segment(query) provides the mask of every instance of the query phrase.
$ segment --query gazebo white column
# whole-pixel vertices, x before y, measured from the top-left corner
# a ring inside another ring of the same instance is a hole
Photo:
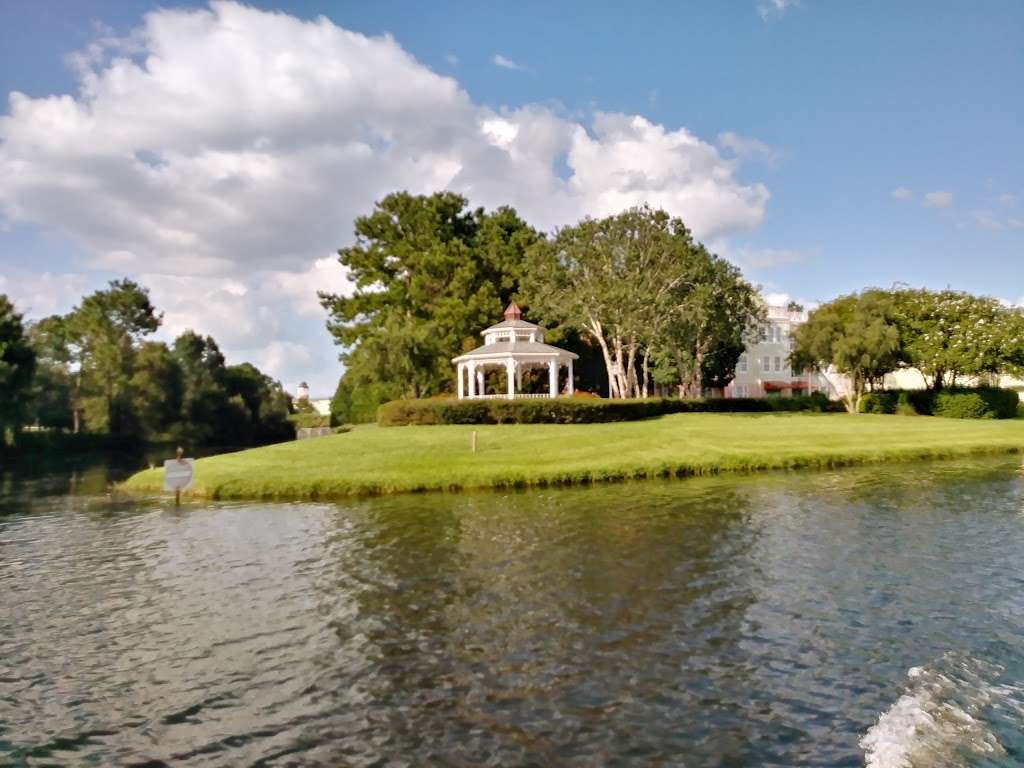
[[[516,381],[515,374],[515,364],[514,359],[509,358],[506,364],[508,399],[514,399],[515,395],[515,385]]]
[[[568,362],[568,378],[567,389],[569,395],[574,395],[573,366],[573,361],[570,359]]]
[[[474,398],[476,393],[475,390],[475,371],[476,367],[474,363],[470,363],[467,365],[468,383],[468,398]]]
[[[549,376],[549,394],[551,398],[557,397],[558,389],[557,383],[558,373],[558,364],[557,360],[553,359],[548,362]]]
[[[464,398],[464,381],[465,365],[461,363],[457,365],[457,396],[460,400]]]
[[[482,397],[485,393],[485,380],[483,366],[480,366],[476,373],[477,383],[477,394]]]

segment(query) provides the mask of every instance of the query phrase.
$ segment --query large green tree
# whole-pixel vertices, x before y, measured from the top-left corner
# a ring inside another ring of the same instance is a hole
[[[707,366],[710,374],[724,375],[734,350],[724,341],[740,336],[759,309],[755,291],[735,269],[697,243],[681,220],[643,205],[603,219],[585,219],[533,247],[521,290],[544,320],[578,329],[600,348],[607,371],[610,397],[646,397],[650,368],[653,363],[657,382],[679,386],[681,391],[699,395],[702,374]]]
[[[936,389],[955,384],[960,377],[976,379],[994,376],[1015,368],[1015,351],[1020,349],[1019,311],[1005,306],[994,299],[951,290],[900,289],[893,291],[895,324],[899,330],[905,363],[922,373],[929,388]]]
[[[899,367],[903,359],[900,334],[895,321],[896,302],[891,292],[871,289],[840,297],[811,311],[808,320],[793,332],[793,348],[789,359],[795,369],[831,370],[848,378],[849,386],[842,398],[849,413],[857,413],[864,393],[881,382],[886,374]]]
[[[241,397],[233,402],[225,385],[226,371],[225,358],[214,339],[189,330],[178,336],[172,346],[173,354],[182,372],[183,393],[181,414],[184,429],[193,440],[200,443],[233,444],[243,442],[249,431],[250,416]]]
[[[137,347],[143,337],[156,331],[161,321],[161,316],[152,305],[147,289],[128,279],[111,281],[108,287],[86,296],[67,318],[67,333],[69,344],[77,349],[78,365],[83,387],[91,393],[93,399],[85,406],[91,429],[122,435],[136,434],[137,429],[132,408],[130,384]]]
[[[389,195],[375,205],[374,212],[355,221],[355,244],[339,251],[339,259],[356,288],[351,295],[320,294],[322,303],[329,313],[328,327],[342,349],[348,386],[373,388],[390,396],[420,397],[450,390],[453,379],[451,356],[475,344],[480,330],[495,321],[517,290],[525,252],[540,236],[510,208],[469,210],[466,198],[448,191],[423,197],[402,192]]]
[[[6,295],[0,294],[0,442],[14,442],[26,418],[35,368],[35,354],[27,338],[22,318]]]
[[[249,363],[227,366],[224,355],[214,339],[189,330],[176,337],[172,347],[172,354],[181,372],[182,393],[181,400],[181,430],[190,439],[201,443],[227,445],[240,445],[286,440],[294,436],[294,431],[288,420],[292,407],[292,401],[280,384]]]
[[[152,438],[165,435],[180,423],[184,392],[184,378],[181,366],[172,351],[162,342],[146,341],[141,344],[134,357],[133,370],[129,385],[134,418],[143,437]]]
[[[245,406],[251,426],[250,441],[263,442],[288,439],[294,435],[293,428],[288,419],[293,407],[292,399],[283,389],[280,383],[263,373],[251,363],[246,362],[240,364],[227,366],[224,372],[224,383],[229,398],[240,397]]]
[[[29,421],[41,427],[52,429],[70,430],[80,423],[75,405],[80,377],[70,369],[71,357],[67,334],[67,324],[63,316],[54,315],[42,319],[32,324],[28,331],[30,342],[36,354],[37,364],[35,379],[31,396]]]
[[[757,329],[764,316],[764,307],[755,287],[746,281],[738,268],[698,245],[691,254],[686,279],[681,280],[671,295],[672,303],[667,307],[665,327],[657,343],[667,346],[676,369],[680,396],[699,397],[705,388],[723,388],[734,378],[736,365],[745,348],[745,337]]]

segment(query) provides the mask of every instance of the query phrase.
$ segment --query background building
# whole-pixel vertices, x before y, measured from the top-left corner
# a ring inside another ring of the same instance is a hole
[[[831,382],[828,374],[794,371],[789,364],[788,357],[792,349],[791,337],[793,329],[807,320],[807,311],[793,307],[770,306],[767,312],[767,319],[759,334],[753,334],[738,362],[735,377],[723,394],[728,398],[744,397],[787,396],[806,394],[821,391],[833,398],[839,395],[836,389],[843,382]]]

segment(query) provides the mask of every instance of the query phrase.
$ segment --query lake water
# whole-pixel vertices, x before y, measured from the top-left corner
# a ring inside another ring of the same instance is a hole
[[[29,466],[0,476],[0,765],[363,766],[373,765],[997,766],[1024,765],[1024,481],[1017,458],[991,460],[501,493],[403,496],[327,504],[216,503],[183,505],[104,496],[107,467],[53,473]]]

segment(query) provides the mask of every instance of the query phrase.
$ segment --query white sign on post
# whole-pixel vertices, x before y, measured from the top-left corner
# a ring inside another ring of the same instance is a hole
[[[165,474],[164,481],[164,490],[178,492],[190,490],[193,480],[193,469],[194,459],[185,458],[166,459],[164,463]]]

